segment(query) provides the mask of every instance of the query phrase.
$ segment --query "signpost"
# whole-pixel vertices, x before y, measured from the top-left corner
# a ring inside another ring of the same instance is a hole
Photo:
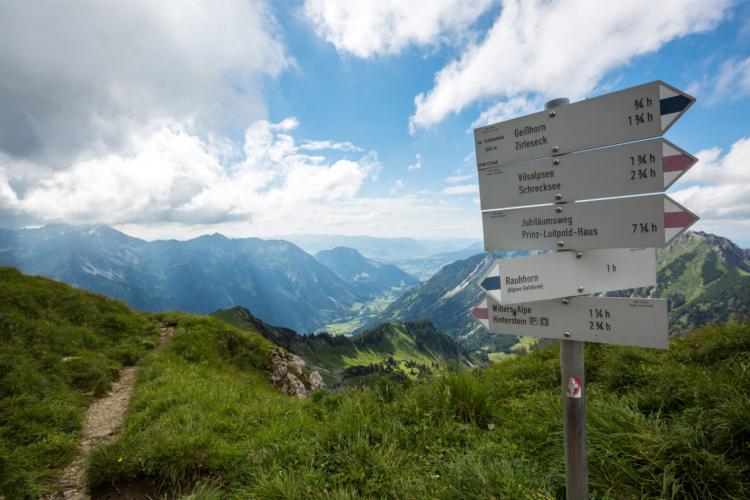
[[[576,249],[664,247],[696,221],[698,217],[667,196],[661,194],[621,198],[485,212],[482,213],[485,246],[485,250],[558,249]]]
[[[478,168],[482,168],[578,151],[661,136],[694,102],[694,98],[661,81],[660,80],[605,95],[480,128],[475,129],[475,143]]]
[[[562,157],[551,157],[519,163],[482,167],[478,171],[481,210],[487,210],[537,204],[652,193],[666,190],[698,160],[694,157],[661,137],[639,142],[569,154]]]
[[[483,225],[485,250],[557,249],[559,253],[497,261],[480,283],[487,295],[470,313],[492,333],[560,339],[561,376],[566,468],[566,495],[569,500],[589,498],[585,432],[585,392],[583,341],[667,349],[668,345],[667,302],[661,299],[608,298],[578,296],[583,294],[652,285],[656,282],[655,249],[668,244],[696,221],[698,217],[664,194],[647,194],[663,192],[698,160],[660,136],[695,102],[692,97],[663,82],[656,81],[572,104],[565,98],[548,102],[545,111],[476,129],[474,134],[480,189]]]
[[[647,299],[592,297],[573,297],[560,300],[551,300],[505,305],[495,300],[491,295],[487,295],[471,312],[491,333],[535,337],[667,349],[668,345],[667,304],[666,299]]]
[[[656,285],[656,259],[654,247],[643,249],[617,249],[593,250],[582,252],[561,252],[542,255],[498,260],[480,282],[480,286],[496,301],[505,305],[528,302]]]

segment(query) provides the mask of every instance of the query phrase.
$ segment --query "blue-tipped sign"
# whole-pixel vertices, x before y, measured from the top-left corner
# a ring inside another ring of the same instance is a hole
[[[495,300],[503,304],[514,304],[611,291],[656,285],[656,264],[655,249],[650,248],[642,249],[603,249],[574,252],[563,252],[504,259],[495,262],[480,283],[481,287]]]
[[[662,81],[656,81],[565,105],[487,126],[475,129],[475,144],[478,169],[557,155],[661,136],[694,103],[694,98]]]
[[[498,276],[486,276],[480,284],[480,287],[487,291],[491,291],[500,290],[501,286],[500,277]]]

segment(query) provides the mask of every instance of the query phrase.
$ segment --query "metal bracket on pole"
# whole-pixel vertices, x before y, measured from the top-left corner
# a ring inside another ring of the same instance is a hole
[[[584,372],[584,343],[580,341],[563,339],[560,343],[560,351],[565,452],[566,476],[566,500],[582,500],[588,498],[588,478],[585,421]],[[569,104],[569,98],[558,98],[545,103],[545,111]],[[554,117],[556,112],[550,111],[550,116]],[[562,303],[567,304],[569,300],[563,299]],[[565,332],[565,337],[569,336],[571,332]],[[577,258],[583,256],[579,251]],[[557,151],[553,145],[553,153]]]

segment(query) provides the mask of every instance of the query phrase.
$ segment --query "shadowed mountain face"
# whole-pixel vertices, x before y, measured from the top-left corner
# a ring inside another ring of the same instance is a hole
[[[399,289],[419,282],[416,278],[403,271],[395,265],[382,263],[363,257],[357,250],[345,247],[336,247],[336,248],[319,252],[315,255],[316,259],[332,270],[355,290],[365,295],[373,297],[392,289]]]
[[[727,239],[699,232],[688,232],[668,247],[657,251],[657,287],[611,292],[611,296],[635,296],[669,298],[670,310],[670,331],[675,334],[706,324],[750,318],[750,255]],[[488,334],[467,312],[477,304],[483,295],[478,283],[494,260],[505,256],[499,253],[483,253],[455,262],[444,267],[428,280],[406,292],[386,309],[379,321],[413,321],[419,319],[430,319],[439,328],[471,349],[490,346],[490,350],[502,349],[515,342],[516,337]]]
[[[378,320],[383,321],[415,321],[421,319],[429,319],[442,331],[473,350],[493,342],[497,344],[495,348],[499,350],[514,343],[515,337],[490,336],[468,313],[481,299],[483,292],[478,284],[496,259],[505,257],[527,255],[529,252],[493,252],[491,253],[480,253],[444,266],[428,280],[407,291],[387,308]]]
[[[128,236],[108,227],[77,228],[63,225],[53,225],[37,229],[0,232],[0,264],[14,265],[26,273],[48,276],[75,286],[123,300],[137,309],[146,310],[176,309],[190,312],[205,313],[239,304],[245,304],[273,323],[305,331],[313,330],[350,313],[351,305],[366,298],[339,278],[335,273],[293,244],[281,240],[241,239],[228,239],[220,235],[203,236],[189,241],[159,241],[149,242]]]

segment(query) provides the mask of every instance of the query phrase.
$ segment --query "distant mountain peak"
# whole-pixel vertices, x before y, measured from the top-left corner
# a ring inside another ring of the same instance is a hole
[[[353,286],[364,295],[371,297],[396,289],[400,289],[417,283],[418,279],[410,275],[395,265],[378,262],[365,257],[356,249],[344,246],[339,246],[329,250],[323,250],[315,254],[315,258],[324,265],[328,267],[343,280]]]

